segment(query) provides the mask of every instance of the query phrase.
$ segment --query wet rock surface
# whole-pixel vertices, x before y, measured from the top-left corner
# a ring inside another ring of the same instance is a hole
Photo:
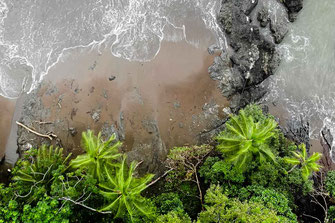
[[[299,12],[303,7],[303,0],[283,0],[284,5],[287,7],[289,15],[289,19],[292,23],[297,17],[297,15]]]
[[[281,128],[285,136],[289,139],[293,141],[297,144],[305,143],[307,151],[309,151],[311,146],[310,143],[309,131],[310,131],[309,123],[304,120],[301,118],[298,120],[289,120],[285,126]]]
[[[320,140],[323,151],[322,164],[325,169],[325,170],[329,170],[334,169],[335,157],[335,152],[333,148],[334,138],[329,128],[324,127],[322,131],[321,132],[321,138]]]
[[[235,111],[242,107],[259,99],[266,93],[266,89],[261,89],[260,84],[271,75],[273,75],[280,62],[280,56],[276,49],[276,45],[281,43],[288,31],[289,20],[293,21],[291,18],[293,14],[299,12],[302,6],[302,1],[297,0],[285,1],[281,3],[275,0],[261,0],[257,1],[241,0],[223,0],[221,9],[218,17],[218,21],[223,31],[226,35],[228,47],[221,55],[216,57],[214,62],[209,69],[210,77],[218,82],[218,86],[224,96],[231,98],[231,108]],[[216,46],[211,46],[210,51],[214,50]]]

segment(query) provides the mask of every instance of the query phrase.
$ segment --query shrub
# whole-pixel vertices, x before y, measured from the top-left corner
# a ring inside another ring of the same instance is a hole
[[[205,183],[210,183],[214,184],[221,183],[221,184],[226,182],[239,184],[244,182],[246,180],[245,179],[244,175],[240,169],[225,160],[222,160],[218,157],[208,157],[204,163],[201,167],[199,171],[201,177],[203,177],[205,181]]]
[[[281,218],[277,216],[275,211],[265,207],[265,206],[257,202],[249,201],[242,202],[236,199],[228,199],[222,192],[222,188],[219,186],[212,186],[207,192],[205,196],[206,210],[200,213],[199,217],[197,222],[201,223],[230,222],[239,222],[262,223],[266,222],[268,223],[287,222],[287,218]]]
[[[20,222],[31,223],[40,222],[61,223],[65,223],[69,222],[69,218],[72,213],[70,208],[70,204],[61,205],[60,202],[47,196],[38,201],[36,205],[25,204],[22,210],[17,201],[13,200],[9,201],[8,206],[0,207],[0,222]]]
[[[180,210],[176,210],[169,212],[166,214],[158,216],[157,220],[156,218],[156,223],[190,223],[192,222],[190,217],[184,212]]]
[[[330,194],[330,195],[334,197],[335,195],[335,172],[333,169],[332,171],[328,171],[325,182],[326,189]]]
[[[156,205],[157,209],[157,213],[163,215],[168,213],[169,212],[173,211],[177,211],[181,210],[184,211],[184,207],[182,202],[180,199],[179,195],[176,193],[171,192],[169,193],[164,193],[154,198],[153,199],[153,203]]]
[[[262,187],[262,186],[253,185],[241,189],[238,196],[241,201],[248,200],[253,202],[257,202],[262,204],[266,207],[270,209],[275,210],[278,214],[283,216],[290,220],[290,222],[297,222],[297,218],[296,216],[292,211],[289,205],[289,201],[286,197],[286,196],[280,193],[273,189],[267,188]]]

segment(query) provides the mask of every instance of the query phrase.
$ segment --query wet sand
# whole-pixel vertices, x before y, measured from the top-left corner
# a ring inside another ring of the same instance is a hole
[[[159,156],[162,160],[170,147],[196,143],[198,134],[205,129],[210,129],[218,118],[224,118],[222,109],[228,105],[227,101],[220,93],[216,86],[216,82],[210,79],[207,68],[212,64],[214,57],[209,55],[205,47],[201,49],[193,47],[185,42],[163,42],[159,53],[151,62],[131,62],[114,56],[107,50],[100,53],[96,49],[89,50],[77,49],[67,53],[57,65],[50,70],[37,94],[47,112],[35,120],[31,127],[38,131],[43,132],[47,131],[47,126],[36,122],[52,122],[55,126],[53,132],[61,139],[63,147],[76,154],[81,153],[80,144],[81,132],[89,128],[99,132],[106,125],[124,130],[124,145],[122,149],[127,152],[150,145],[146,150],[136,152],[139,157],[148,156],[149,161],[153,142],[161,140],[166,148]],[[77,134],[71,134],[70,128],[76,129]],[[207,105],[216,105],[212,107]]]
[[[16,101],[17,100],[7,99],[0,96],[0,130],[1,128],[0,135],[0,160],[2,159],[5,153],[6,148],[7,140],[9,136],[11,128],[12,120],[14,113]]]

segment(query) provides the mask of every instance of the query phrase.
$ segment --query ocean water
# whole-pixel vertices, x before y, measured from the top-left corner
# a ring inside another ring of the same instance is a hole
[[[9,98],[16,98],[23,92],[31,92],[38,84],[53,66],[63,59],[63,55],[68,51],[75,48],[88,48],[100,51],[108,49],[115,56],[133,61],[150,61],[158,54],[162,40],[177,42],[177,41],[184,40],[196,47],[212,44],[223,46],[223,36],[216,22],[216,16],[220,8],[221,0],[120,0],[22,0],[18,1],[8,0],[0,0],[0,95]],[[204,29],[208,32],[198,32]]]
[[[270,87],[270,92],[265,101],[270,102],[276,102],[277,106],[287,111],[288,119],[300,119],[302,118],[310,123],[310,137],[313,139],[318,139],[320,135],[320,131],[325,127],[329,128],[335,136],[335,33],[335,0],[324,0],[320,1],[310,0],[305,0],[303,9],[299,15],[297,21],[291,24],[290,31],[278,49],[283,54],[283,60],[275,75],[269,79]]]

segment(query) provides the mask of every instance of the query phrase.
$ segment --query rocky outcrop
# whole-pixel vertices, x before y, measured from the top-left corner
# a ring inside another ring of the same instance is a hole
[[[324,127],[321,132],[321,140],[320,138],[321,145],[323,149],[323,156],[321,161],[322,165],[324,168],[324,170],[329,170],[334,169],[335,157],[335,152],[333,148],[334,138],[330,130],[326,127]]]
[[[303,0],[284,0],[282,1],[287,8],[288,9],[289,19],[291,22],[295,21],[296,17],[299,12],[303,7]]]
[[[275,0],[223,0],[221,9],[218,17],[218,21],[226,37],[227,47],[221,55],[216,57],[213,65],[209,68],[209,72],[212,79],[218,81],[218,85],[223,95],[231,99],[231,108],[235,111],[249,103],[256,101],[263,96],[266,90],[257,86],[274,73],[280,62],[280,56],[276,49],[276,45],[282,41],[288,31],[289,20],[294,21],[290,18],[301,9],[302,1],[285,1],[281,3]]]

